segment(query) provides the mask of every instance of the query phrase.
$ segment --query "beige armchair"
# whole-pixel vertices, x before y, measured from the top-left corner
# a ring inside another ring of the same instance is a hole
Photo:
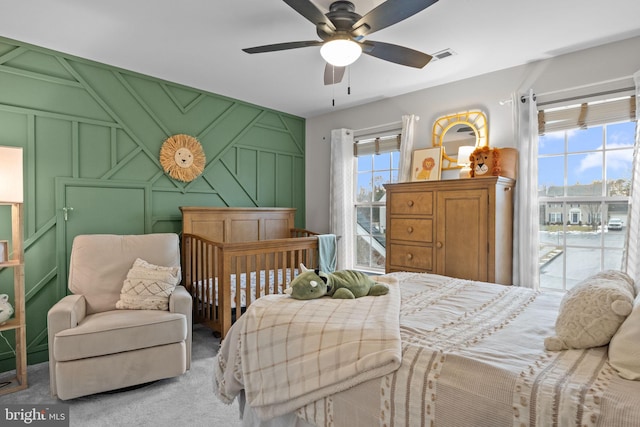
[[[157,266],[180,266],[179,237],[171,233],[123,236],[117,235],[78,235],[73,242],[69,271],[69,289],[74,294],[64,297],[48,311],[48,326],[50,377],[51,394],[63,400],[181,375],[190,368],[191,354],[192,306],[191,295],[179,284],[169,298],[169,310],[146,310],[116,309],[125,278],[137,257]]]

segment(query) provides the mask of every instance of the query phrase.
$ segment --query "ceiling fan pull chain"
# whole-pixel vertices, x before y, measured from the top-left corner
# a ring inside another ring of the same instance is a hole
[[[332,65],[332,106],[335,107],[335,66]]]
[[[347,66],[348,78],[348,85],[347,94],[350,95],[351,93],[351,78],[350,80],[351,75],[350,70],[351,70],[350,65],[348,68]]]

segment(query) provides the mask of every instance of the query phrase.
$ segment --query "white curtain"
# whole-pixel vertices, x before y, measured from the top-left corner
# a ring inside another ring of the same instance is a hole
[[[400,152],[398,176],[398,182],[406,182],[410,181],[411,171],[411,158],[414,144],[415,122],[420,118],[412,114],[410,115],[402,115],[402,122],[401,139]]]
[[[353,210],[354,167],[355,159],[353,152],[353,131],[348,129],[336,129],[331,132],[330,202],[330,233],[337,235],[337,251],[336,270],[353,269],[353,256],[354,252],[353,243],[354,227]]]
[[[514,225],[513,284],[534,289],[539,289],[539,270],[538,261],[539,247],[538,242],[539,230],[537,186],[538,178],[538,140],[537,107],[533,90],[529,90],[527,94],[513,94],[512,99],[515,140],[518,145],[518,173],[515,191]]]
[[[626,263],[625,270],[637,283],[640,283],[640,70],[634,74],[636,101],[636,132],[633,156],[633,161],[630,204],[627,225],[627,252],[624,262]]]

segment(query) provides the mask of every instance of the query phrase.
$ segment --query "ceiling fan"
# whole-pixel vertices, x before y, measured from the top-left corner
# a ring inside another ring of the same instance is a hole
[[[362,40],[365,36],[406,19],[434,4],[439,0],[387,0],[363,16],[356,13],[354,4],[349,1],[335,1],[330,5],[328,13],[324,14],[309,0],[283,0],[291,7],[316,26],[316,31],[322,42],[318,40],[290,42],[266,45],[242,49],[249,54],[260,53],[308,47],[321,46],[321,54],[327,62],[324,74],[324,85],[338,83],[342,80],[346,66],[352,63],[363,53],[391,62],[416,68],[422,68],[432,59],[430,55],[405,47],[387,43],[368,40]],[[338,52],[336,56],[331,56],[334,48]]]

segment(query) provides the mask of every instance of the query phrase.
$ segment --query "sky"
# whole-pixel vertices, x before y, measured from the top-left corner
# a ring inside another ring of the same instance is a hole
[[[540,137],[539,142],[539,186],[564,185],[565,161],[567,172],[567,184],[588,184],[594,181],[603,180],[603,164],[606,163],[606,179],[631,179],[632,162],[635,133],[635,122],[626,122],[607,126],[604,133],[605,126],[598,126],[583,130],[578,129],[566,132],[567,137],[565,143],[565,132],[551,133]],[[566,156],[564,155],[566,145]]]

